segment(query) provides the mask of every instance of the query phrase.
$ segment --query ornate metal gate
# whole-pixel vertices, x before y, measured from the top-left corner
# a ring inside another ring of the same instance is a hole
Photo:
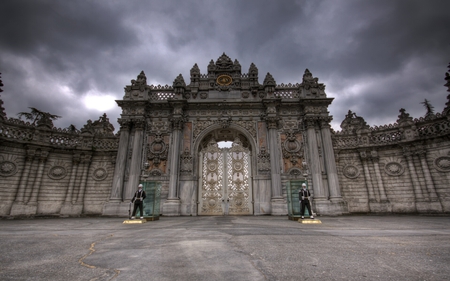
[[[253,214],[252,198],[252,194],[250,176],[250,154],[248,149],[242,146],[240,139],[236,138],[231,148],[219,148],[215,140],[212,138],[207,147],[202,150],[201,172],[202,176],[199,196],[199,206],[198,215],[246,215]]]

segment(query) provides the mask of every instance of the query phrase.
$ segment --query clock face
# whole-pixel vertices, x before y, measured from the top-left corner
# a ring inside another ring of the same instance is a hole
[[[221,75],[216,79],[218,80],[216,80],[218,84],[222,86],[226,85],[230,85],[232,82],[232,77],[228,75]]]

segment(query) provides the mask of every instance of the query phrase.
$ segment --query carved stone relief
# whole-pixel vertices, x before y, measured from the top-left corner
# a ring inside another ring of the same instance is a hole
[[[17,173],[18,169],[17,162],[17,158],[13,156],[9,156],[7,157],[0,155],[0,176],[7,177],[12,176]]]
[[[60,180],[66,177],[67,175],[67,170],[68,172],[67,166],[70,164],[60,161],[56,161],[49,170],[48,173],[48,177],[55,180]]]

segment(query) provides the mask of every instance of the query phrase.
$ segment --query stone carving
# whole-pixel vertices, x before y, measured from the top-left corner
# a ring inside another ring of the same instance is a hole
[[[298,162],[300,160],[303,158],[303,143],[300,143],[297,139],[296,134],[293,132],[286,132],[286,136],[287,136],[286,140],[282,143],[282,148],[283,158],[288,159],[289,159],[291,163],[295,166]]]
[[[160,134],[156,134],[155,138],[147,147],[147,159],[153,162],[154,165],[157,166],[163,161],[167,159],[168,151],[168,147]]]
[[[108,176],[108,171],[106,163],[102,163],[104,164],[97,165],[94,167],[93,168],[92,174],[92,178],[97,181],[101,181],[105,180]]]
[[[101,116],[100,116],[98,120],[93,122],[89,119],[87,122],[81,130],[82,135],[83,134],[96,135],[105,135],[114,136],[114,127],[109,121],[109,117],[108,119],[106,113],[105,113]]]
[[[270,154],[267,152],[265,147],[263,145],[260,149],[260,151],[257,156],[258,170],[259,173],[262,174],[269,174],[270,172]]]
[[[142,92],[144,91],[146,86],[147,86],[147,80],[144,71],[141,71],[136,80],[131,80],[131,87],[126,90],[130,91],[132,89],[138,89]]]
[[[1,155],[0,156],[0,176],[7,177],[12,176],[17,173],[18,169],[17,164],[16,162],[17,158],[13,156],[5,157]]]
[[[324,90],[325,88],[324,84],[318,83],[319,78],[313,78],[312,74],[307,68],[303,76],[302,84],[304,89],[306,90],[310,90],[311,93],[315,95],[320,94],[320,90]]]
[[[385,172],[389,175],[392,176],[399,176],[404,173],[404,168],[402,164],[401,163],[392,161],[393,162],[387,162],[384,167]]]
[[[368,130],[369,126],[363,118],[356,115],[356,113],[355,113],[350,110],[348,112],[340,126],[342,130],[342,133],[351,134],[356,134],[356,133],[361,131],[362,130]]]
[[[192,173],[193,169],[193,158],[188,148],[186,148],[182,155],[180,157],[180,164],[181,162],[180,172],[183,174],[188,174]]]
[[[360,171],[358,167],[354,165],[350,164],[345,166],[344,166],[342,170],[344,176],[348,178],[353,179],[357,178],[360,174]]]
[[[441,172],[449,172],[450,170],[450,156],[446,155],[444,156],[440,156],[434,159],[433,163],[436,169]]]
[[[68,164],[62,161],[56,161],[53,166],[49,169],[48,173],[48,177],[54,180],[60,180],[66,177],[68,172],[67,165],[68,167]]]
[[[242,92],[242,98],[246,99],[249,98],[250,94],[249,92]]]

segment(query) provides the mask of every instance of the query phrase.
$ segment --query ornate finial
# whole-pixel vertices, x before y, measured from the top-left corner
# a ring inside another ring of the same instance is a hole
[[[200,70],[196,62],[192,68],[191,67],[190,73],[191,77],[198,76],[200,75]]]
[[[254,76],[258,76],[258,68],[254,65],[256,64],[252,63],[251,64],[249,68],[248,74],[253,77]]]
[[[264,86],[269,85],[275,86],[276,84],[276,83],[272,75],[268,72],[266,75],[266,76],[263,83]]]
[[[185,87],[186,85],[183,77],[182,74],[179,74],[176,79],[175,79],[173,83],[173,87]]]
[[[146,76],[144,72],[145,71],[141,71],[139,75],[138,75],[136,80],[131,80],[132,87],[133,86],[143,86],[147,85],[147,81]]]
[[[400,119],[398,120],[408,118],[409,116],[409,115],[404,108],[402,108],[399,110],[400,114],[398,117]]]
[[[347,116],[346,114],[346,118],[357,118],[357,117],[356,113],[354,113],[350,110],[349,109]]]

